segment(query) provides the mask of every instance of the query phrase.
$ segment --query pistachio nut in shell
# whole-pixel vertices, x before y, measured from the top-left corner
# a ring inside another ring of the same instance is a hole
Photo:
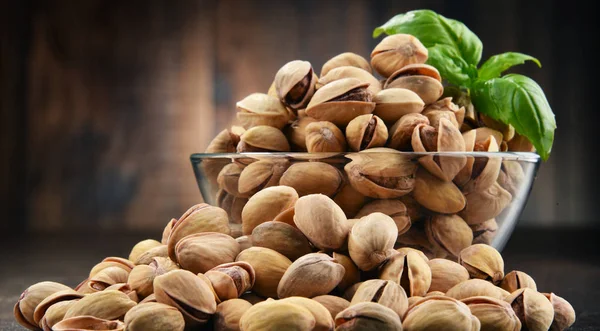
[[[274,82],[277,95],[284,104],[292,109],[297,110],[305,107],[313,95],[315,90],[315,86],[317,79],[313,71],[312,65],[307,61],[295,60],[287,63],[279,69],[275,76]]]
[[[374,212],[381,212],[391,217],[394,221],[398,229],[398,235],[405,233],[411,227],[411,220],[408,214],[406,206],[400,200],[392,199],[381,199],[379,200],[375,200],[364,205],[355,217],[360,218],[368,215]]]
[[[252,305],[252,304],[245,300],[241,299],[230,299],[219,304],[213,318],[214,322],[214,331],[239,331],[239,322],[242,316]]]
[[[127,259],[119,257],[105,257],[101,262],[97,264],[90,270],[89,277],[90,278],[94,276],[98,273],[104,269],[111,267],[118,267],[128,272],[130,272],[135,266],[135,264]]]
[[[371,68],[369,63],[366,59],[359,55],[351,52],[346,52],[337,55],[327,61],[322,67],[320,74],[321,77],[325,76],[331,70],[339,67],[350,66],[356,67],[364,70],[371,73]]]
[[[445,97],[429,105],[423,110],[423,114],[427,116],[430,120],[432,126],[436,127],[438,124],[438,120],[440,117],[444,117],[450,119],[456,126],[459,130],[461,128],[464,121],[466,111],[464,107],[460,107],[452,102],[452,97]],[[447,115],[452,114],[451,117]]]
[[[498,157],[479,156],[475,157],[469,156],[465,165],[454,179],[454,182],[461,187],[462,191],[466,194],[477,191],[482,191],[489,188],[497,179],[500,171],[502,160]],[[488,135],[487,138],[478,140],[477,130],[471,130],[462,134],[465,142],[466,152],[474,151],[479,152],[499,152],[499,147],[496,138],[492,135]]]
[[[34,313],[37,306],[45,299],[56,292],[70,290],[71,288],[62,284],[54,282],[44,281],[30,286],[22,293],[14,307],[13,311],[16,321],[21,325],[29,329],[36,329],[38,326],[34,319]]]
[[[167,245],[163,244],[160,245],[148,250],[139,256],[134,262],[136,266],[141,265],[147,265],[151,263],[155,257],[168,257],[168,249]]]
[[[219,265],[205,273],[205,275],[210,281],[219,299],[222,301],[239,298],[242,294],[251,289],[255,281],[255,272],[253,268],[249,263],[239,261],[237,262],[227,263]]]
[[[424,169],[419,169],[416,174],[413,193],[412,195],[417,202],[424,207],[432,211],[444,214],[451,214],[456,213],[464,209],[467,202],[467,200],[461,191],[453,182],[445,181],[431,174]]]
[[[67,289],[56,292],[50,295],[40,302],[35,308],[33,315],[33,320],[35,325],[41,325],[41,321],[48,309],[55,304],[61,302],[65,301],[69,301],[81,299],[84,295],[71,289]]]
[[[129,260],[135,263],[142,254],[151,249],[162,245],[161,243],[153,239],[147,239],[139,242],[135,245],[134,246],[131,251],[128,258]]]
[[[404,67],[396,71],[388,78],[384,84],[384,89],[393,88],[403,88],[408,89],[416,93],[423,101],[427,105],[434,103],[443,95],[443,86],[441,82],[441,78],[439,72],[434,67],[424,64],[413,64]]]
[[[178,241],[191,234],[206,232],[217,232],[226,234],[230,234],[229,224],[229,220],[227,212],[221,208],[202,203],[192,207],[185,212],[173,226],[167,243],[169,256],[173,261],[177,262],[175,247]]]
[[[345,152],[347,146],[346,139],[342,131],[333,123],[326,121],[317,121],[307,125],[305,131],[305,143],[307,151],[311,153],[320,152]]]
[[[344,169],[352,186],[359,192],[369,197],[382,199],[397,198],[409,193],[413,190],[415,183],[415,174],[418,166],[408,157],[398,152],[361,152],[347,155],[352,161],[345,165]]]
[[[440,291],[446,293],[449,289],[458,284],[469,279],[469,273],[463,266],[453,261],[440,258],[432,259],[427,262],[430,268],[432,277],[429,291]]]
[[[436,214],[425,222],[425,228],[428,240],[435,247],[435,251],[441,251],[443,254],[436,257],[442,257],[449,255],[454,258],[458,257],[461,252],[472,244],[473,238],[473,234],[471,229],[461,217],[457,215],[446,215]]]
[[[273,220],[273,221],[285,223],[297,228],[294,222],[295,210],[294,205],[278,214]]]
[[[128,282],[127,281],[129,274],[130,273],[118,267],[108,267],[95,274],[94,276],[89,278],[88,283],[88,287],[94,291],[103,291],[108,287],[115,284]]]
[[[517,133],[515,133],[514,138],[509,141],[508,142],[507,147],[509,151],[522,152],[533,152],[536,150],[535,149],[531,142],[526,137],[521,135]]]
[[[240,320],[239,325],[241,331],[277,331],[281,330],[298,331],[312,330],[316,324],[316,320],[312,313],[305,307],[289,302],[284,302],[280,300],[272,300],[258,303],[249,308],[242,316]]]
[[[396,312],[389,308],[377,303],[369,302],[362,302],[351,306],[337,314],[335,318],[336,331],[397,331],[402,330],[402,326],[400,318]]]
[[[429,125],[429,119],[424,115],[417,113],[411,113],[403,116],[393,124],[389,131],[389,138],[387,147],[402,151],[412,151],[412,137],[414,129],[419,125]]]
[[[327,250],[338,250],[344,246],[348,235],[347,230],[343,224],[346,220],[346,216],[340,207],[330,198],[321,194],[311,194],[299,198],[295,205],[294,223],[298,228],[309,240],[313,245],[320,249]]]
[[[127,283],[117,283],[106,288],[105,290],[116,290],[121,292],[125,294],[133,301],[137,303],[138,303],[140,299],[136,291],[132,289],[130,285]]]
[[[156,257],[147,265],[138,265],[130,272],[127,283],[141,298],[147,297],[153,293],[153,284],[155,277],[179,268],[177,264],[168,258],[162,257]]]
[[[524,171],[519,162],[511,161],[503,161],[501,165],[499,175],[497,179],[500,186],[509,192],[514,196],[520,192],[522,184],[525,182],[525,175]]]
[[[237,152],[241,153],[246,152],[281,152],[290,151],[290,147],[286,137],[279,129],[269,126],[262,125],[253,127],[245,132],[240,138],[240,142],[237,146]]]
[[[378,73],[385,77],[389,77],[391,74],[407,65],[415,63],[425,63],[428,57],[428,52],[424,45],[414,36],[407,34],[396,34],[385,37],[374,49],[371,54],[371,65]]]
[[[230,221],[230,235],[235,238],[241,235],[241,213],[244,207],[248,200],[248,198],[237,196],[232,195],[225,192],[224,194],[220,194],[217,198],[217,206],[225,210],[229,213]]]
[[[242,226],[243,234],[250,235],[255,227],[262,223],[273,220],[280,213],[294,206],[298,198],[298,194],[292,187],[280,185],[281,186],[274,186],[263,189],[250,198],[242,210]]]
[[[289,161],[285,160],[261,160],[252,163],[243,168],[239,176],[239,179],[237,183],[237,189],[240,195],[249,197],[255,194],[259,191],[265,188],[278,185],[281,177],[289,166]]]
[[[226,129],[218,134],[209,144],[204,153],[234,153],[240,140],[240,136]],[[217,175],[226,164],[230,163],[230,159],[208,159],[202,162],[202,167],[206,174],[206,176],[211,182],[211,184],[216,185]]]
[[[79,316],[92,316],[103,319],[113,320],[122,318],[126,313],[126,312],[137,304],[136,302],[131,300],[127,295],[122,292],[114,290],[106,290],[104,291],[88,294],[71,306],[65,314],[64,319]]]
[[[467,305],[455,299],[443,296],[430,296],[417,301],[410,306],[404,317],[402,325],[404,330],[412,331],[413,330],[457,330],[476,331],[480,330],[480,323],[478,319],[472,315]]]
[[[317,90],[306,109],[307,115],[321,121],[328,121],[340,126],[346,126],[351,120],[360,115],[372,113],[375,104],[372,100],[372,95],[367,89],[369,84],[361,81],[355,78],[344,78],[330,83]]]
[[[307,195],[320,193],[332,197],[340,188],[343,183],[343,177],[339,170],[330,164],[323,162],[300,162],[292,165],[284,172],[278,184],[291,187],[295,189],[299,196],[303,196]]]
[[[252,232],[252,237],[253,245],[259,247],[264,247],[272,249],[284,255],[293,261],[304,255],[311,253],[312,249],[308,240],[299,229],[289,224],[275,221],[270,221],[258,225]]]
[[[118,320],[111,320],[99,318],[92,316],[77,316],[73,317],[67,318],[53,325],[52,330],[55,331],[71,331],[75,330],[80,331],[96,330],[105,331],[111,330],[122,331],[125,329],[124,323]]]
[[[316,88],[318,89],[334,81],[346,78],[355,78],[370,85],[366,89],[373,95],[381,91],[381,84],[378,79],[373,76],[370,72],[363,69],[352,66],[344,66],[342,67],[338,67],[333,69],[319,79],[317,83]]]
[[[244,168],[240,165],[236,163],[230,163],[224,167],[219,173],[217,178],[217,182],[220,188],[232,195],[237,196],[242,196],[238,189],[238,185],[241,173]]]
[[[345,271],[342,279],[338,285],[338,287],[342,292],[354,284],[360,282],[360,271],[356,265],[351,259],[351,258],[346,255],[340,253],[334,252],[333,257],[336,261],[344,267]]]
[[[475,244],[464,249],[460,252],[459,259],[459,263],[465,267],[472,278],[477,278],[487,280],[492,282],[498,284],[504,279],[504,262],[502,257],[498,251],[491,246],[484,244]]]
[[[161,241],[161,242],[163,245],[167,245],[168,241],[168,237],[169,237],[172,230],[174,226],[177,222],[178,220],[174,218],[172,218],[165,226],[163,230]],[[216,176],[215,178],[215,185],[216,183]]]
[[[394,255],[390,258],[380,267],[379,274],[379,278],[392,281],[402,286],[408,296],[424,296],[429,290],[432,279],[432,274],[430,268],[425,260],[415,252],[409,252],[405,255],[400,253]]]
[[[406,255],[411,252],[413,252],[420,256],[426,263],[427,261],[428,263],[429,259],[426,254],[424,254],[421,250],[409,247],[401,247],[395,250],[401,254]]]
[[[405,115],[415,113],[422,113],[425,104],[422,99],[414,92],[410,90],[402,88],[390,88],[381,91],[374,95],[373,100],[376,104],[373,114],[378,116],[387,123],[395,123]]]
[[[468,306],[472,314],[480,321],[482,330],[501,331],[520,331],[522,324],[510,305],[505,301],[489,297],[481,296],[477,296],[460,300]]]
[[[297,119],[284,129],[284,133],[291,145],[293,151],[307,151],[306,138],[306,127],[310,124],[317,121],[316,119],[306,116]]]
[[[490,117],[482,113],[478,113],[480,123],[481,121],[481,126],[487,127],[495,130],[501,132],[504,138],[503,140],[509,142],[514,138],[516,132],[513,126],[493,119]]]
[[[333,199],[336,204],[341,207],[345,214],[349,218],[354,217],[367,201],[367,197],[366,197],[355,189],[348,181],[345,181],[341,188],[335,195]]]
[[[39,323],[39,327],[45,331],[52,331],[52,326],[64,319],[64,316],[68,310],[78,300],[69,300],[57,302],[50,306],[45,312]]]
[[[331,295],[323,295],[312,298],[312,300],[317,301],[327,309],[333,318],[340,312],[344,310],[350,306],[350,302],[343,298],[337,296]]]
[[[182,314],[177,308],[161,303],[145,303],[143,304],[139,304],[128,311],[124,319],[125,326],[128,331],[161,331],[166,330],[183,331],[185,327],[185,322]]]
[[[225,263],[233,262],[241,250],[236,240],[230,236],[225,234],[212,232],[206,232],[190,235],[185,237],[178,242],[175,249],[178,261],[181,267],[194,273],[204,273],[209,270],[218,265]]]
[[[293,296],[312,297],[326,294],[333,290],[341,281],[345,272],[344,267],[331,257],[323,253],[313,253],[302,256],[291,264],[282,277],[278,285],[277,291],[279,299]]]
[[[364,282],[359,286],[350,303],[350,307],[361,302],[374,302],[380,304],[389,308],[396,312],[399,316],[403,316],[408,308],[408,304],[407,295],[403,288],[397,283],[393,281],[380,279],[372,279]]]
[[[371,114],[366,114],[358,116],[349,122],[346,128],[346,136],[348,144],[351,150],[356,151],[377,147],[381,147],[386,144],[388,137],[388,132],[385,123],[378,117]]]
[[[473,232],[473,244],[486,244],[491,245],[493,240],[496,236],[498,229],[498,225],[495,219],[491,219],[482,223],[471,225],[470,226]]]
[[[348,242],[348,248],[350,256],[355,263],[361,270],[366,271],[372,270],[380,265],[394,253],[393,247],[398,235],[398,230],[392,218],[382,213],[376,212],[362,218],[353,226],[350,232]]]
[[[412,226],[407,232],[400,236],[398,238],[395,244],[395,248],[397,248],[397,251],[401,253],[407,253],[402,250],[407,248],[411,248],[418,251],[420,256],[425,256],[425,259],[430,259],[434,258],[441,253],[434,245],[430,243],[424,229],[424,222],[420,222]]]
[[[513,270],[505,275],[502,281],[499,286],[508,292],[512,293],[519,289],[524,288],[530,288],[537,291],[537,286],[533,278],[524,272],[520,271]]]
[[[354,284],[345,290],[342,297],[347,300],[350,301],[356,292],[358,288],[364,282],[359,282]]]
[[[243,261],[251,265],[255,272],[255,282],[252,291],[264,297],[268,297],[277,298],[277,288],[280,281],[287,269],[292,263],[287,257],[271,249],[262,247],[251,247],[241,252],[236,259],[236,262]]]
[[[492,297],[498,299],[503,300],[511,294],[501,288],[496,286],[489,282],[481,279],[470,279],[465,281],[461,282],[449,289],[446,293],[447,296],[459,300],[471,297],[478,296],[485,296]]]
[[[486,190],[478,192],[473,192],[465,196],[466,200],[466,207],[460,212],[460,216],[469,224],[477,224],[498,216],[510,203],[512,199],[512,195],[508,191],[503,188],[496,182]]]
[[[334,322],[333,318],[327,308],[320,303],[314,300],[308,298],[302,297],[294,296],[292,297],[288,297],[278,301],[280,302],[287,303],[291,303],[305,308],[311,312],[315,319],[315,326],[311,329],[314,331],[329,331],[334,329]]]
[[[240,124],[246,129],[261,125],[265,125],[274,127],[281,130],[288,122],[290,118],[288,110],[285,107],[276,97],[261,93],[253,93],[236,103],[237,113],[237,118]]]
[[[569,302],[561,297],[553,293],[543,293],[548,299],[554,307],[554,318],[551,326],[549,331],[559,331],[564,330],[570,327],[575,321],[576,317],[575,312],[573,308]]]
[[[553,305],[544,294],[542,294],[530,288],[522,288],[512,293],[503,300],[509,303],[520,320],[523,328],[527,330],[534,331],[549,330],[554,319],[554,309]]]

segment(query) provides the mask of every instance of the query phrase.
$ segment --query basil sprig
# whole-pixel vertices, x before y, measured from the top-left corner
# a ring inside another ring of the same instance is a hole
[[[552,110],[541,87],[532,79],[522,75],[512,74],[501,76],[504,71],[516,65],[531,61],[541,67],[540,62],[532,56],[515,52],[509,52],[492,56],[479,67],[483,46],[479,38],[461,22],[447,18],[430,10],[416,10],[394,16],[388,22],[374,30],[373,37],[377,37],[384,33],[389,35],[401,33],[410,34],[418,38],[428,50],[429,55],[427,63],[437,68],[446,81],[467,90],[476,109],[480,112],[494,119],[513,126],[518,133],[528,138],[544,161],[549,157],[553,143],[556,124]]]

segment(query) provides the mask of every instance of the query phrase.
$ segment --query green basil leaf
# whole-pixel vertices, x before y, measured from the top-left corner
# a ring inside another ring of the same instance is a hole
[[[459,86],[470,86],[470,82],[472,78],[468,75],[469,70],[469,66],[460,56],[455,49],[441,45],[436,45],[428,49],[428,58],[427,63],[435,67],[444,79],[453,84]]]
[[[516,65],[523,64],[528,60],[535,62],[541,68],[541,64],[538,59],[528,55],[516,52],[505,52],[507,53],[498,54],[491,57],[479,68],[479,76],[478,74],[480,80],[488,80],[494,78],[500,77],[501,73],[510,68]]]
[[[479,38],[461,22],[446,18],[430,10],[415,10],[402,14],[396,15],[383,25],[375,29],[373,33],[373,37],[377,37],[383,33],[390,35],[394,34],[403,33],[410,34],[416,37],[423,43],[425,47],[430,48],[436,45],[442,45],[454,49],[467,64],[477,65],[480,61],[483,47]]]
[[[556,124],[553,112],[540,86],[534,81],[526,76],[515,74],[511,74],[485,81],[477,81],[472,91],[472,101],[478,111],[504,123],[511,124],[518,133],[528,138],[545,161],[549,156],[553,143]]]

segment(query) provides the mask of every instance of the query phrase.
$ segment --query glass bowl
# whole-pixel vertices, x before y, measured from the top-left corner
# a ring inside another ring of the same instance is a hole
[[[406,246],[422,250],[430,257],[441,257],[456,260],[459,250],[468,244],[481,243],[490,244],[500,251],[506,244],[526,203],[540,163],[540,157],[534,153],[506,152],[433,152],[423,153],[399,152],[383,149],[375,149],[354,153],[307,153],[297,152],[257,153],[191,154],[191,162],[204,202],[224,208],[228,213],[233,236],[249,235],[242,231],[242,209],[252,195],[269,186],[284,185],[294,187],[300,196],[319,193],[327,195],[342,207],[348,219],[358,218],[371,212],[378,211],[391,215],[400,230],[395,248]]]

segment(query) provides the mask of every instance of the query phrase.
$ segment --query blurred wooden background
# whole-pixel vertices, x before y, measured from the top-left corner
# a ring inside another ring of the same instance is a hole
[[[519,51],[538,57],[544,66],[542,70],[527,64],[517,70],[536,79],[546,92],[557,116],[558,128],[552,159],[543,165],[521,224],[549,226],[595,225],[598,179],[596,87],[596,3],[556,1],[371,1],[367,0],[329,1],[258,0],[188,1],[14,0],[1,3],[1,39],[0,190],[0,227],[46,231],[113,230],[155,230],[201,200],[189,162],[190,153],[203,151],[212,137],[235,119],[235,102],[252,92],[266,91],[279,67],[291,59],[309,59],[317,71],[328,58],[348,50],[367,56],[378,41],[371,38],[372,30],[397,13],[419,8],[429,8],[466,23],[484,42],[484,58],[503,51]]]

